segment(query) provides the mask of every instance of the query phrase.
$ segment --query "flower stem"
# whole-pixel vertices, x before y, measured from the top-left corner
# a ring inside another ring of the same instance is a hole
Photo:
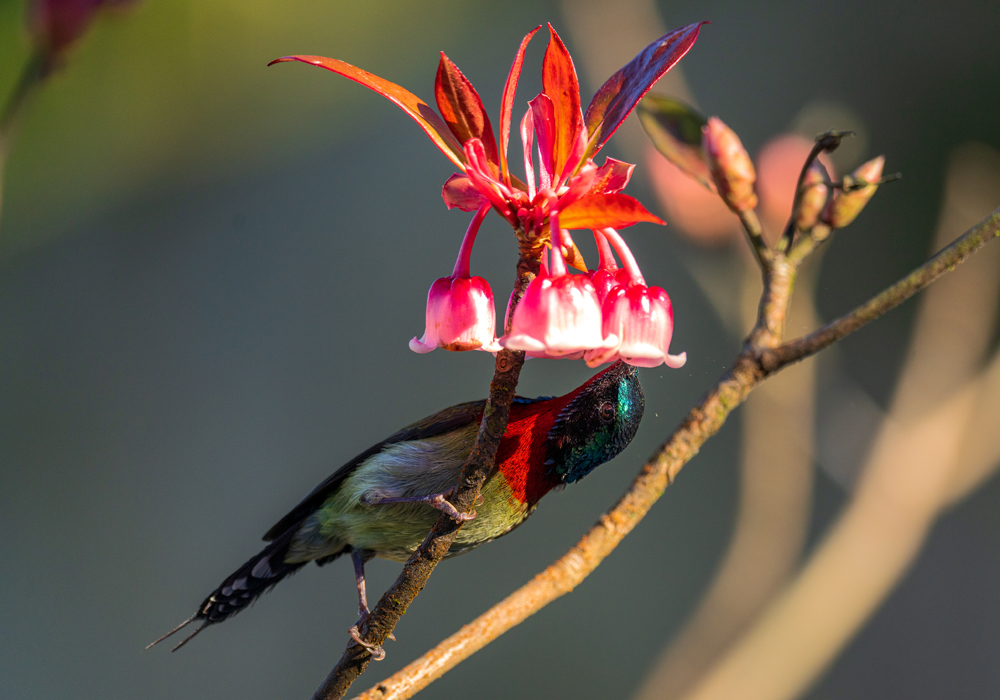
[[[599,231],[594,231],[595,240],[599,253],[599,269],[604,269],[613,272],[617,270],[618,266],[609,242],[606,236]]]
[[[621,259],[624,268],[628,273],[633,282],[645,285],[645,280],[637,263],[634,256],[621,236],[614,228],[606,228],[599,231],[611,244]]]
[[[466,278],[470,277],[470,269],[471,253],[477,234],[482,222],[492,206],[488,203],[482,205],[476,213],[469,226],[461,244],[457,259],[452,274],[452,278]]]

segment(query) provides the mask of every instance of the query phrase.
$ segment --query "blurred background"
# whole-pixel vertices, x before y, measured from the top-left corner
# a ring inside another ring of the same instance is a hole
[[[211,629],[177,654],[142,647],[189,615],[222,578],[261,547],[260,536],[333,469],[402,426],[442,407],[485,395],[493,361],[487,353],[410,353],[407,340],[422,333],[426,288],[450,271],[469,216],[443,207],[439,189],[454,169],[412,122],[385,99],[331,73],[300,65],[264,66],[292,52],[339,57],[431,99],[439,51],[444,50],[476,85],[493,119],[517,43],[533,26],[552,20],[575,57],[585,97],[664,29],[709,19],[696,46],[657,88],[720,116],[741,135],[765,183],[779,183],[801,141],[834,126],[860,133],[830,164],[840,174],[881,153],[904,180],[883,187],[853,226],[836,234],[799,284],[790,334],[836,317],[893,281],[1000,204],[1000,68],[993,34],[1000,21],[998,3],[867,2],[576,2],[145,0],[99,15],[24,110],[6,162],[0,236],[0,698],[307,698],[339,657],[357,612],[350,566],[308,567],[238,618]],[[997,255],[984,255],[924,302],[912,301],[762,391],[709,442],[631,536],[580,586],[430,686],[423,697],[735,697],[724,688],[759,688],[759,698],[982,698],[1000,687],[1000,481],[996,477],[1000,377],[996,355]],[[651,283],[667,288],[675,307],[674,352],[687,351],[685,368],[642,370],[647,415],[630,449],[587,479],[547,499],[524,528],[439,568],[398,628],[385,662],[371,665],[359,692],[411,660],[532,577],[578,539],[737,354],[760,288],[732,225],[661,161],[632,117],[605,152],[639,164],[628,191],[670,222],[666,228],[640,224],[624,233]],[[13,89],[32,51],[24,1],[0,1],[0,103]],[[512,283],[517,250],[504,222],[489,217],[471,261],[502,299]],[[581,362],[533,360],[523,369],[520,394],[564,394],[593,374]],[[529,47],[515,117],[539,88],[543,35]],[[378,596],[398,574],[399,565],[376,560],[369,568],[369,590]]]

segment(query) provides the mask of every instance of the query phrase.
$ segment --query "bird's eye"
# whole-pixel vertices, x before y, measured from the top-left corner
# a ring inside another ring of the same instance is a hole
[[[603,422],[611,422],[615,417],[615,407],[610,403],[603,403],[600,408],[600,416]]]

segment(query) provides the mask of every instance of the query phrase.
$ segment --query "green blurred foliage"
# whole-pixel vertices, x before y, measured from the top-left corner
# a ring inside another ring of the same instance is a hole
[[[347,81],[305,66],[265,66],[272,59],[289,53],[335,55],[379,74],[381,67],[398,64],[402,55],[422,56],[428,64],[409,62],[410,73],[386,76],[430,97],[434,52],[414,50],[428,44],[446,46],[462,17],[460,0],[442,2],[377,0],[361,3],[312,0],[276,3],[263,0],[144,0],[126,11],[104,12],[70,54],[68,65],[50,79],[28,110],[8,165],[4,218],[0,233],[0,255],[45,240],[100,208],[178,175],[195,184],[328,146],[366,122],[358,104],[370,96]],[[24,20],[25,2],[5,2],[0,7],[0,92],[5,98],[32,49]]]

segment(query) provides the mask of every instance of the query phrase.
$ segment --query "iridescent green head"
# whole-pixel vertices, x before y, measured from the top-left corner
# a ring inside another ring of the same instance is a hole
[[[598,466],[617,456],[633,439],[644,413],[644,397],[636,368],[618,360],[580,388],[579,392],[562,411],[548,433],[546,466],[562,481],[568,483],[581,479]]]

